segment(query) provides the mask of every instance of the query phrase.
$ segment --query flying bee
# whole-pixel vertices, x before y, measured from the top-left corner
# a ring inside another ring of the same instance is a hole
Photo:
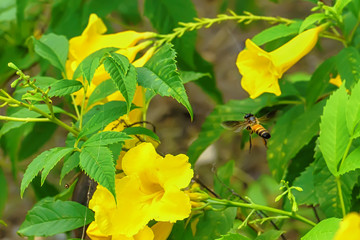
[[[267,141],[271,136],[268,130],[263,127],[260,123],[261,120],[266,119],[266,117],[258,118],[253,115],[253,114],[249,113],[244,116],[244,121],[226,121],[221,124],[225,127],[225,128],[230,129],[236,132],[238,132],[244,129],[248,129],[250,136],[249,140],[250,146],[250,151],[252,146],[251,137],[252,134],[255,133],[261,137],[263,139],[265,147],[267,147]]]

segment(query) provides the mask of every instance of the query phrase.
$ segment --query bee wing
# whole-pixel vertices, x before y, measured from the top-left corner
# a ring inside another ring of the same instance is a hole
[[[232,130],[236,132],[240,132],[242,130],[246,128],[247,124],[245,121],[225,121],[221,123],[224,128]]]
[[[264,123],[265,121],[265,123],[269,121],[271,119],[266,115],[258,118],[257,119],[258,121]]]

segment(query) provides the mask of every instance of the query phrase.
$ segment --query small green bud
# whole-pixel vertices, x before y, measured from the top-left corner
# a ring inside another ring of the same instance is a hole
[[[19,69],[14,63],[10,62],[8,63],[8,67],[9,67],[15,70],[19,70]]]
[[[11,83],[11,87],[14,88],[16,87],[18,83],[21,79],[19,78],[15,80],[13,81],[15,82]]]

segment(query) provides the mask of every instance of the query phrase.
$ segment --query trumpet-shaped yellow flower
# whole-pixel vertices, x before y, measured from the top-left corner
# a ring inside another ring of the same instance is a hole
[[[352,212],[345,216],[344,220],[340,223],[340,227],[338,230],[335,235],[334,240],[359,240],[360,238],[360,214],[358,213]]]
[[[110,192],[105,188],[99,185],[88,206],[95,212],[95,222],[102,233],[106,235],[124,235],[127,237],[132,237],[145,227],[150,220],[168,222],[172,223],[185,218],[189,216],[191,209],[190,199],[181,189],[186,187],[190,182],[193,175],[193,171],[186,155],[181,154],[176,156],[170,155],[162,157],[156,153],[154,146],[150,143],[143,143],[127,151],[122,160],[122,168],[126,176],[120,179],[116,179],[115,184],[117,200],[117,204]]]
[[[248,92],[251,98],[255,98],[265,92],[273,93],[278,96],[281,94],[280,88],[277,80],[280,79],[284,73],[304,56],[312,50],[318,39],[318,33],[324,29],[320,26],[303,32],[298,35],[282,46],[271,52],[267,52],[259,47],[249,39],[246,40],[246,49],[240,52],[237,59],[236,64],[242,76],[241,84],[243,89]]]
[[[153,49],[149,49],[149,53],[144,54],[144,56],[135,61],[136,54],[147,47],[152,43],[149,41],[136,44],[141,40],[154,37],[154,33],[148,32],[139,33],[134,31],[127,31],[111,34],[103,34],[108,30],[100,18],[98,18],[96,14],[90,14],[89,21],[87,26],[81,35],[73,38],[69,40],[69,55],[66,64],[66,69],[67,77],[71,78],[76,69],[85,58],[94,52],[103,48],[110,47],[120,48],[117,52],[127,57],[130,62],[138,62],[144,64],[151,56],[154,51]],[[100,66],[96,71],[87,92],[86,98],[87,100],[97,85],[104,81],[110,79],[109,74],[105,71],[104,66]],[[143,106],[143,90],[139,86],[135,94],[133,103],[139,106]],[[78,106],[82,104],[84,92],[82,88],[81,90],[75,93],[75,101]],[[109,96],[104,102],[114,100],[124,100],[124,99],[118,90],[117,92]],[[139,116],[140,111],[138,109],[137,111]],[[140,68],[142,65],[137,64]]]

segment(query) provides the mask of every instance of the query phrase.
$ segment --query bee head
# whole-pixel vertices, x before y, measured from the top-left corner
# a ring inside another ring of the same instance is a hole
[[[244,118],[245,119],[247,119],[255,115],[252,115],[254,114],[249,113],[245,115]]]

